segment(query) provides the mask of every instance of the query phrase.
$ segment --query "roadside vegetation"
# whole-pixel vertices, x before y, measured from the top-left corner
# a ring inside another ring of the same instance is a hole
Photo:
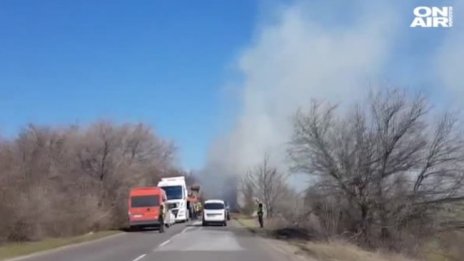
[[[160,176],[174,175],[179,172],[174,164],[175,150],[173,143],[160,137],[149,127],[143,124],[117,124],[104,121],[100,121],[85,127],[75,125],[58,128],[31,125],[23,129],[17,137],[0,140],[0,245],[9,242],[19,242],[36,241],[47,238],[64,237],[86,234],[92,231],[118,229],[126,225],[127,215],[127,193],[131,187],[156,184]]]
[[[319,240],[313,240],[309,239],[309,235],[302,233],[304,229],[294,229],[284,228],[280,225],[273,224],[272,222],[263,229],[260,228],[256,219],[245,215],[236,216],[236,220],[243,226],[253,233],[260,236],[273,239],[279,239],[288,244],[287,246],[281,246],[288,252],[305,257],[310,261],[383,261],[414,261],[416,260],[397,253],[391,253],[376,251],[369,251],[353,244],[347,242],[340,239],[323,241]]]
[[[253,214],[258,199],[265,204],[267,212],[267,222],[273,230],[291,229],[286,231],[303,231],[312,242],[346,242],[343,246],[358,246],[369,251],[383,251],[428,260],[464,260],[464,254],[461,249],[464,238],[460,230],[464,228],[463,204],[464,200],[464,145],[463,126],[457,113],[440,113],[431,106],[426,97],[395,89],[372,92],[365,100],[354,105],[342,107],[315,100],[307,107],[295,113],[293,131],[288,147],[288,155],[291,165],[290,169],[279,169],[265,156],[262,164],[251,168],[242,180],[241,191],[245,213]],[[303,195],[295,193],[286,183],[288,175],[293,173],[306,174],[312,182]],[[310,247],[309,252],[318,253],[314,248],[323,249],[316,243],[300,243],[301,247]],[[378,260],[373,258],[352,260]],[[326,260],[338,260],[335,256]]]

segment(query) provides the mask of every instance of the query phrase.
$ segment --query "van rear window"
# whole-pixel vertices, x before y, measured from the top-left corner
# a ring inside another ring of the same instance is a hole
[[[148,207],[159,206],[159,196],[135,196],[131,197],[131,206],[132,208],[143,207]]]
[[[224,209],[224,204],[220,203],[207,203],[204,205],[204,209],[211,210],[219,210]]]

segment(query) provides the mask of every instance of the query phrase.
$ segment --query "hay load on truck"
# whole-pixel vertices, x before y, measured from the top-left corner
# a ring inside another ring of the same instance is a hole
[[[174,214],[176,222],[185,222],[189,220],[188,191],[185,179],[182,175],[178,177],[170,177],[162,178],[158,183],[158,187],[162,188],[166,193],[167,199],[166,204],[169,210]]]
[[[193,184],[195,185],[190,186],[189,197],[189,201],[191,216],[194,220],[195,219],[199,216],[201,216],[201,205],[200,186],[197,184]]]

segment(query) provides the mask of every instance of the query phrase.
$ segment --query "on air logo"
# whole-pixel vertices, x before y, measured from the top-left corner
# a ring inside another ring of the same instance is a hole
[[[409,27],[419,27],[430,28],[445,27],[445,28],[453,26],[453,7],[449,6],[441,7],[418,6],[414,9],[413,14],[414,12],[415,17]]]

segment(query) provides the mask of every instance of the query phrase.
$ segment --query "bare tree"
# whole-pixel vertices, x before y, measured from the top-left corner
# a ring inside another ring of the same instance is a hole
[[[242,198],[242,209],[245,213],[246,214],[252,214],[255,209],[254,190],[253,184],[249,182],[248,183],[245,177],[240,184],[240,194]]]
[[[244,187],[253,188],[254,194],[257,197],[264,203],[267,212],[267,216],[271,217],[275,214],[276,206],[280,203],[281,199],[286,191],[287,187],[286,180],[286,176],[277,170],[277,168],[270,165],[269,161],[269,157],[270,156],[266,155],[262,163],[251,170],[247,173],[242,182],[246,185]]]
[[[143,124],[126,124],[120,125],[105,121],[99,121],[85,128],[74,126],[59,128],[53,128],[31,125],[23,129],[15,139],[0,141],[0,224],[0,241],[34,240],[44,237],[73,235],[97,229],[122,227],[127,219],[127,193],[132,186],[144,186],[155,185],[160,176],[177,169],[174,163],[175,148],[172,143],[156,135],[151,128]]]
[[[394,232],[426,225],[432,228],[435,224],[436,217],[445,204],[450,204],[463,200],[464,156],[463,137],[459,131],[457,119],[448,113],[438,118],[438,122],[429,118],[430,110],[426,98],[420,95],[413,97],[401,90],[386,90],[372,94],[366,107],[359,104],[346,114],[338,114],[336,106],[314,102],[308,112],[299,111],[296,115],[294,123],[294,133],[289,151],[294,171],[311,175],[317,177],[318,193],[326,194],[328,198],[338,198],[342,230],[348,230],[354,235],[361,236],[364,242],[372,246],[374,238],[379,238],[381,242],[391,242],[396,240]]]

